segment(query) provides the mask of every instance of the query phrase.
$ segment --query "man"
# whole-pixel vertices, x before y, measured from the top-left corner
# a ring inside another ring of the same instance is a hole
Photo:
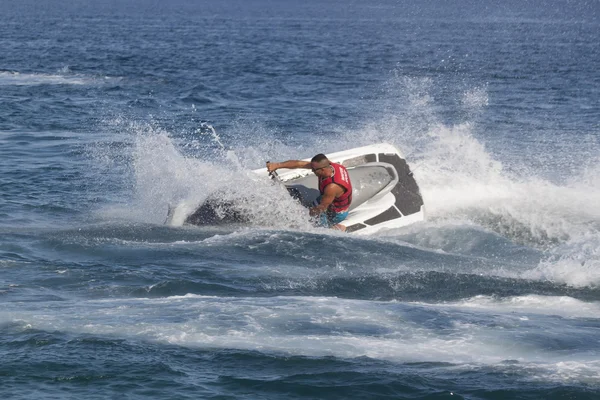
[[[321,194],[317,200],[317,204],[309,210],[311,216],[318,216],[321,225],[345,231],[346,227],[340,223],[348,216],[348,210],[352,200],[352,186],[348,172],[346,168],[339,164],[330,162],[324,154],[318,154],[312,158],[310,162],[299,160],[290,160],[279,163],[267,163],[267,168],[270,173],[281,168],[291,169],[304,168],[310,168],[319,180],[319,190]]]

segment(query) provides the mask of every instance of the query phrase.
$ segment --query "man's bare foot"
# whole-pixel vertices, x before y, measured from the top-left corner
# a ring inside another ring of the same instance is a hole
[[[346,226],[339,224],[337,224],[332,227],[332,228],[344,232],[346,231]]]

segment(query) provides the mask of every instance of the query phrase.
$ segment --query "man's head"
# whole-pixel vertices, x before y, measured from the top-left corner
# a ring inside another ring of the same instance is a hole
[[[330,162],[324,154],[318,154],[311,159],[311,167],[314,174],[320,177],[324,177],[329,176],[330,172],[330,168],[327,168],[330,166]]]

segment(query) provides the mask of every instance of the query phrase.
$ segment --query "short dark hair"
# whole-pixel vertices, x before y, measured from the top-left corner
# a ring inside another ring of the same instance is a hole
[[[329,161],[325,155],[321,153],[316,155],[311,159],[311,162],[315,162],[319,163],[326,160],[327,161]]]

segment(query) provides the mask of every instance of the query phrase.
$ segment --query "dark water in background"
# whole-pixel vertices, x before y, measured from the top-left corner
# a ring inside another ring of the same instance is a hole
[[[146,0],[72,2],[0,2],[0,391],[5,398],[243,398],[596,399],[600,397],[600,72],[600,5],[591,1],[534,2],[404,1],[177,1],[165,3]],[[246,171],[270,160],[304,157],[385,141],[400,147],[413,167],[427,206],[428,222],[366,238],[310,228],[303,213],[271,186],[246,179]],[[242,192],[258,199],[252,226],[216,228],[163,227],[167,204],[180,201],[192,207],[223,185],[232,197]]]

